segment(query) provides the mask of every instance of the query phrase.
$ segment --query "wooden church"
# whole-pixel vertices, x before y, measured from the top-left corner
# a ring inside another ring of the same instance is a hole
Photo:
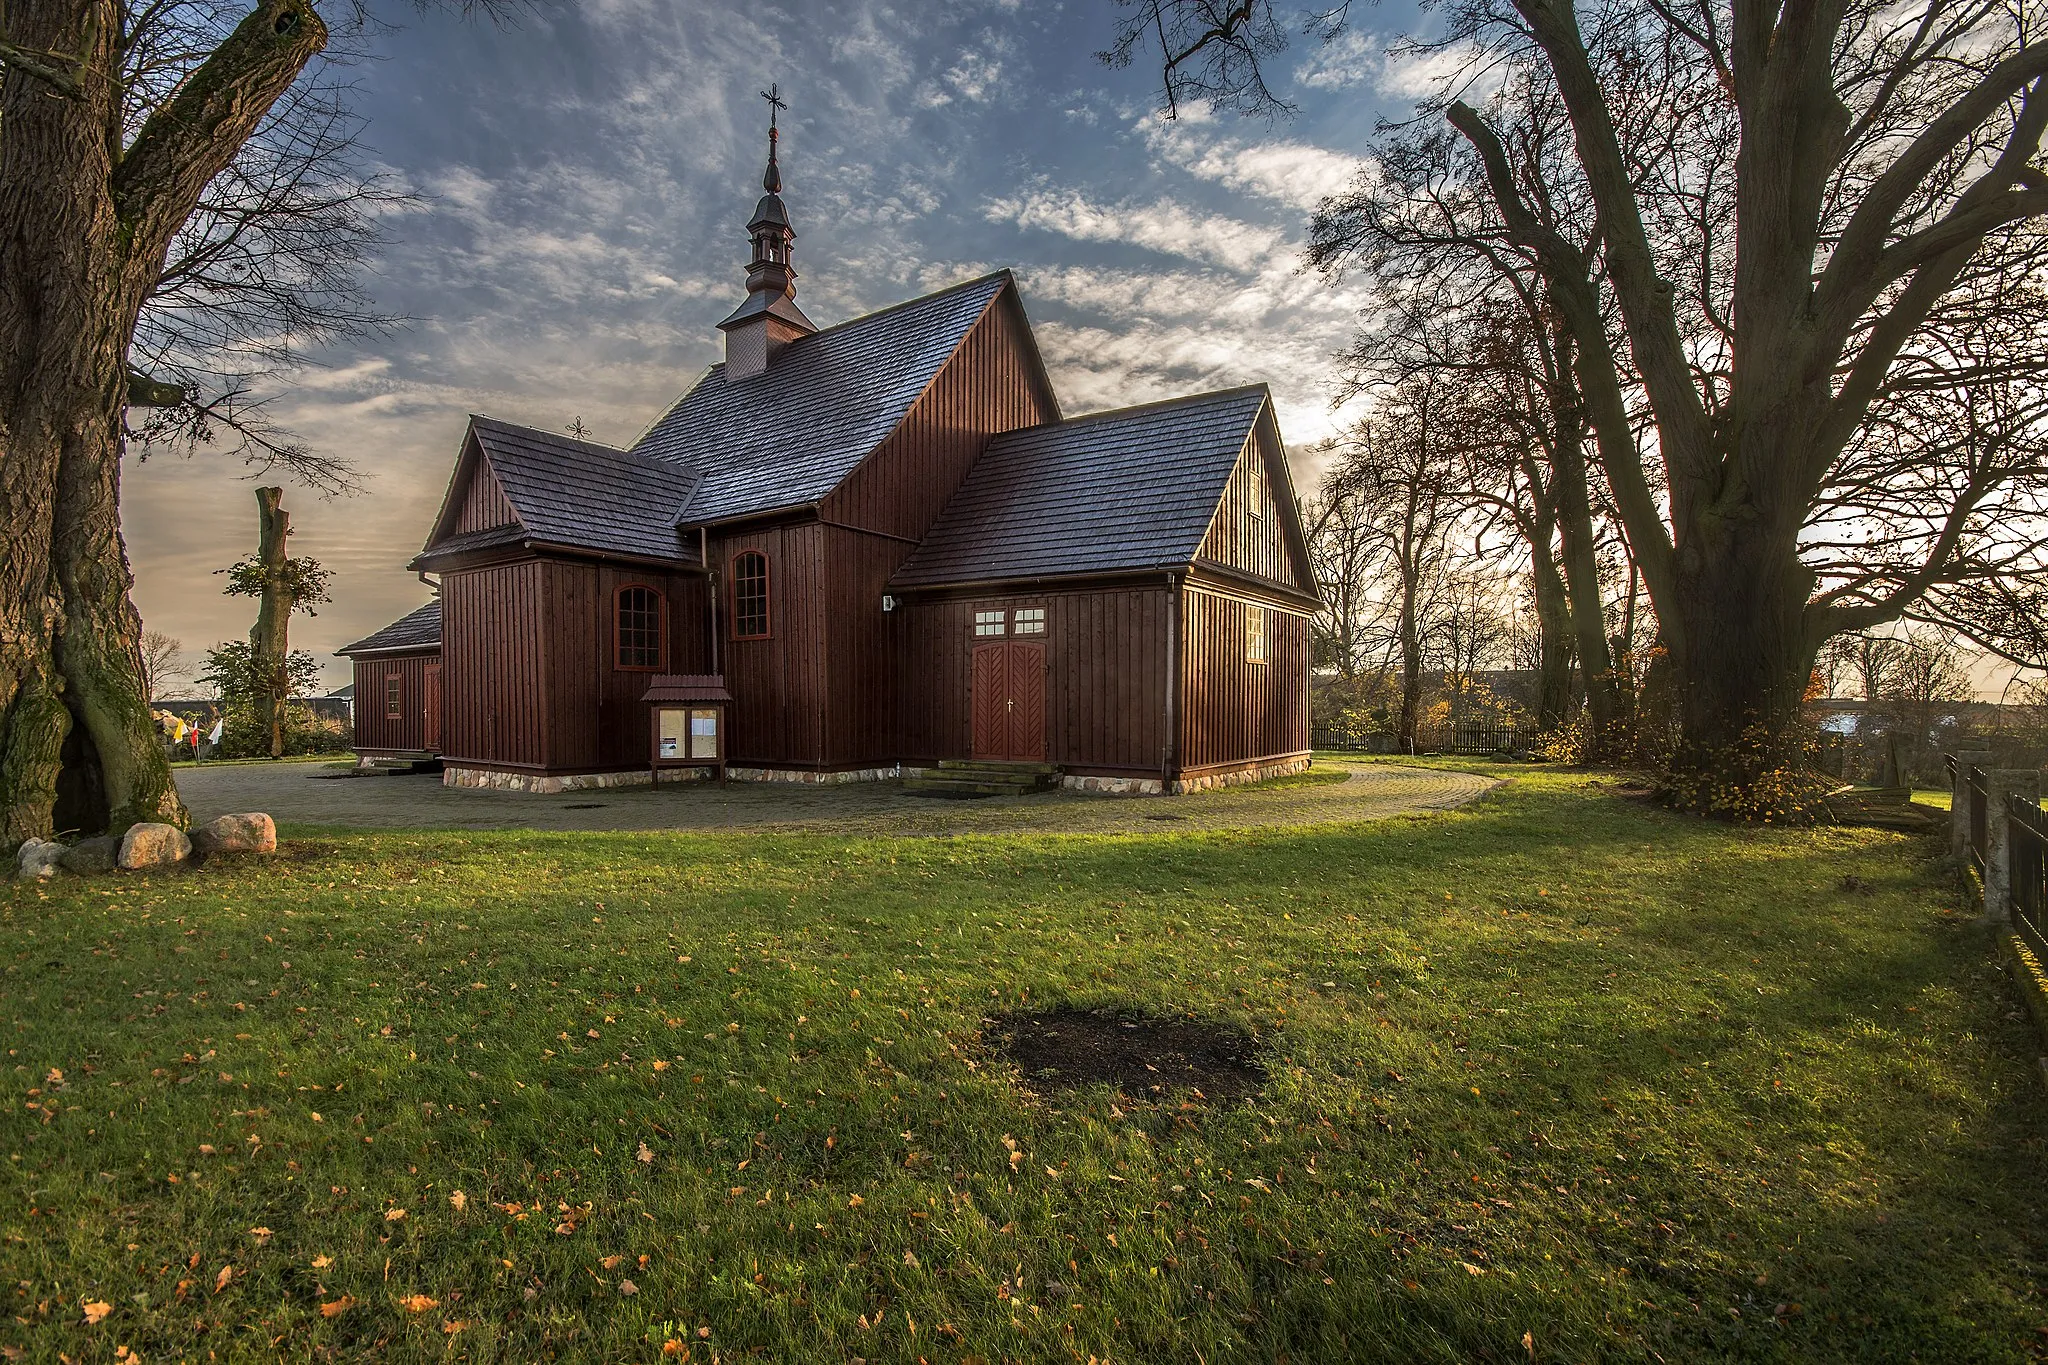
[[[1319,601],[1270,395],[1262,384],[1071,418],[1062,416],[1014,279],[1005,270],[821,330],[799,309],[773,129],[764,190],[751,221],[746,300],[722,323],[725,355],[628,450],[474,416],[416,570],[438,586],[435,601],[341,651],[355,665],[356,745],[363,760],[439,758],[446,784],[547,792],[655,781],[665,768],[745,779],[817,782],[930,775],[946,763],[983,777],[999,763],[1092,791],[1188,791],[1296,771],[1307,765],[1309,618]]]

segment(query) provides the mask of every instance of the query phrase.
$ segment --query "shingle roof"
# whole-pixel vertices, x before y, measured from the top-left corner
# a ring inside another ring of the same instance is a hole
[[[957,490],[927,537],[898,570],[891,583],[904,587],[1183,566],[1194,560],[1241,451],[1269,400],[1265,386],[1258,385],[1082,417],[997,435]]]
[[[786,345],[763,374],[729,384],[722,365],[715,366],[638,440],[632,451],[701,471],[703,479],[682,517],[690,525],[813,503],[825,497],[898,425],[991,303],[1012,280],[1004,271],[811,334]]]
[[[678,514],[698,482],[697,472],[649,456],[481,417],[471,417],[472,430],[524,526],[524,539],[632,555],[674,559],[685,556],[675,526]],[[437,554],[452,547],[455,537],[432,546]],[[481,538],[493,531],[468,533]]]
[[[441,601],[436,598],[389,625],[364,638],[337,650],[337,656],[405,651],[438,647],[441,642]]]

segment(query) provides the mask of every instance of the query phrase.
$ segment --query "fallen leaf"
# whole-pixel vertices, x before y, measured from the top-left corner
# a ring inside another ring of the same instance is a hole
[[[638,1146],[636,1157],[641,1163],[651,1165],[654,1161],[655,1155],[651,1148],[643,1141]]]
[[[206,1156],[217,1155],[217,1150],[213,1145],[203,1143],[198,1146],[199,1153]]]
[[[314,1257],[310,1265],[317,1269],[323,1269],[333,1265],[333,1257],[324,1254]]]
[[[331,1318],[338,1315],[352,1307],[356,1301],[352,1295],[343,1294],[336,1301],[320,1303],[320,1311],[323,1317]]]
[[[83,1305],[86,1322],[90,1325],[96,1325],[103,1320],[112,1312],[111,1304],[101,1301],[93,1301]]]
[[[415,1294],[398,1300],[400,1306],[415,1314],[422,1313],[437,1306],[437,1300],[423,1294]]]
[[[664,1356],[683,1356],[688,1349],[681,1340],[674,1338],[665,1339],[660,1350]]]
[[[1459,1261],[1458,1264],[1470,1275],[1475,1276],[1482,1276],[1487,1273],[1485,1269],[1469,1262]]]
[[[443,1322],[442,1327],[443,1332],[451,1335],[463,1330],[469,1325],[467,1321],[450,1319]]]
[[[857,1208],[863,1205],[865,1201],[860,1195],[856,1194],[850,1197],[848,1204],[848,1208]]]
[[[268,1227],[260,1226],[249,1229],[250,1235],[255,1238],[259,1246],[266,1245],[272,1236],[272,1232]]]
[[[457,1212],[461,1212],[466,1209],[467,1197],[463,1190],[457,1189],[450,1194],[449,1201]]]
[[[657,1072],[666,1070],[670,1067],[671,1063],[665,1060],[656,1059],[652,1064],[652,1069]]]
[[[604,1269],[609,1270],[614,1268],[622,1261],[623,1257],[618,1254],[612,1254],[602,1258],[600,1263]]]
[[[394,1223],[404,1220],[408,1215],[407,1210],[400,1208],[394,1208],[387,1211],[384,1215],[384,1220],[388,1223]]]
[[[232,1265],[224,1265],[217,1276],[215,1284],[215,1294],[223,1291],[230,1281],[234,1273]]]
[[[618,1287],[621,1296],[630,1296],[637,1295],[638,1291],[637,1287],[631,1279],[620,1279]]]

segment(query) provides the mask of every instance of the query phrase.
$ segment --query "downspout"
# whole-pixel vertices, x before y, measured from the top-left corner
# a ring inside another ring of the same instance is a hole
[[[705,569],[708,592],[710,643],[709,655],[711,675],[722,676],[720,656],[719,603],[719,588],[718,577],[708,561],[708,528],[700,526],[700,563]]]
[[[1179,766],[1179,701],[1181,686],[1180,650],[1182,631],[1182,593],[1178,574],[1170,571],[1167,575],[1169,603],[1169,636],[1167,644],[1167,668],[1165,710],[1165,736],[1162,773],[1162,791],[1170,791]]]

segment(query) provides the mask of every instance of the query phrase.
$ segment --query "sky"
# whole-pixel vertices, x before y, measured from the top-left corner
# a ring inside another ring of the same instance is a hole
[[[1429,74],[1385,55],[1405,11],[1398,3],[1366,12],[1385,32],[1354,29],[1329,46],[1301,37],[1270,68],[1296,116],[1271,122],[1186,110],[1171,123],[1157,113],[1157,69],[1110,70],[1093,57],[1112,34],[1112,1],[927,0],[766,6],[674,0],[597,0],[535,10],[507,28],[412,10],[352,74],[374,159],[422,198],[392,220],[368,282],[377,306],[410,319],[397,335],[332,349],[295,377],[272,411],[288,427],[360,468],[365,491],[327,500],[287,486],[293,550],[332,570],[332,602],[292,624],[293,646],[313,651],[336,687],[349,671],[331,652],[427,601],[430,591],[405,569],[439,507],[469,413],[560,431],[579,418],[595,440],[626,446],[722,355],[715,324],[744,297],[745,231],[765,163],[768,84],[785,97],[780,162],[794,226],[799,304],[822,327],[1006,266],[1014,269],[1064,410],[1073,414],[1258,381],[1271,383],[1300,484],[1314,474],[1300,454],[1346,420],[1331,408],[1334,359],[1355,328],[1359,296],[1301,268],[1300,253],[1315,203],[1350,183],[1379,115],[1406,116]],[[215,571],[254,551],[254,480],[234,458],[129,455],[123,477],[125,530],[144,626],[178,637],[194,666],[209,645],[247,635],[254,602],[222,596]]]

